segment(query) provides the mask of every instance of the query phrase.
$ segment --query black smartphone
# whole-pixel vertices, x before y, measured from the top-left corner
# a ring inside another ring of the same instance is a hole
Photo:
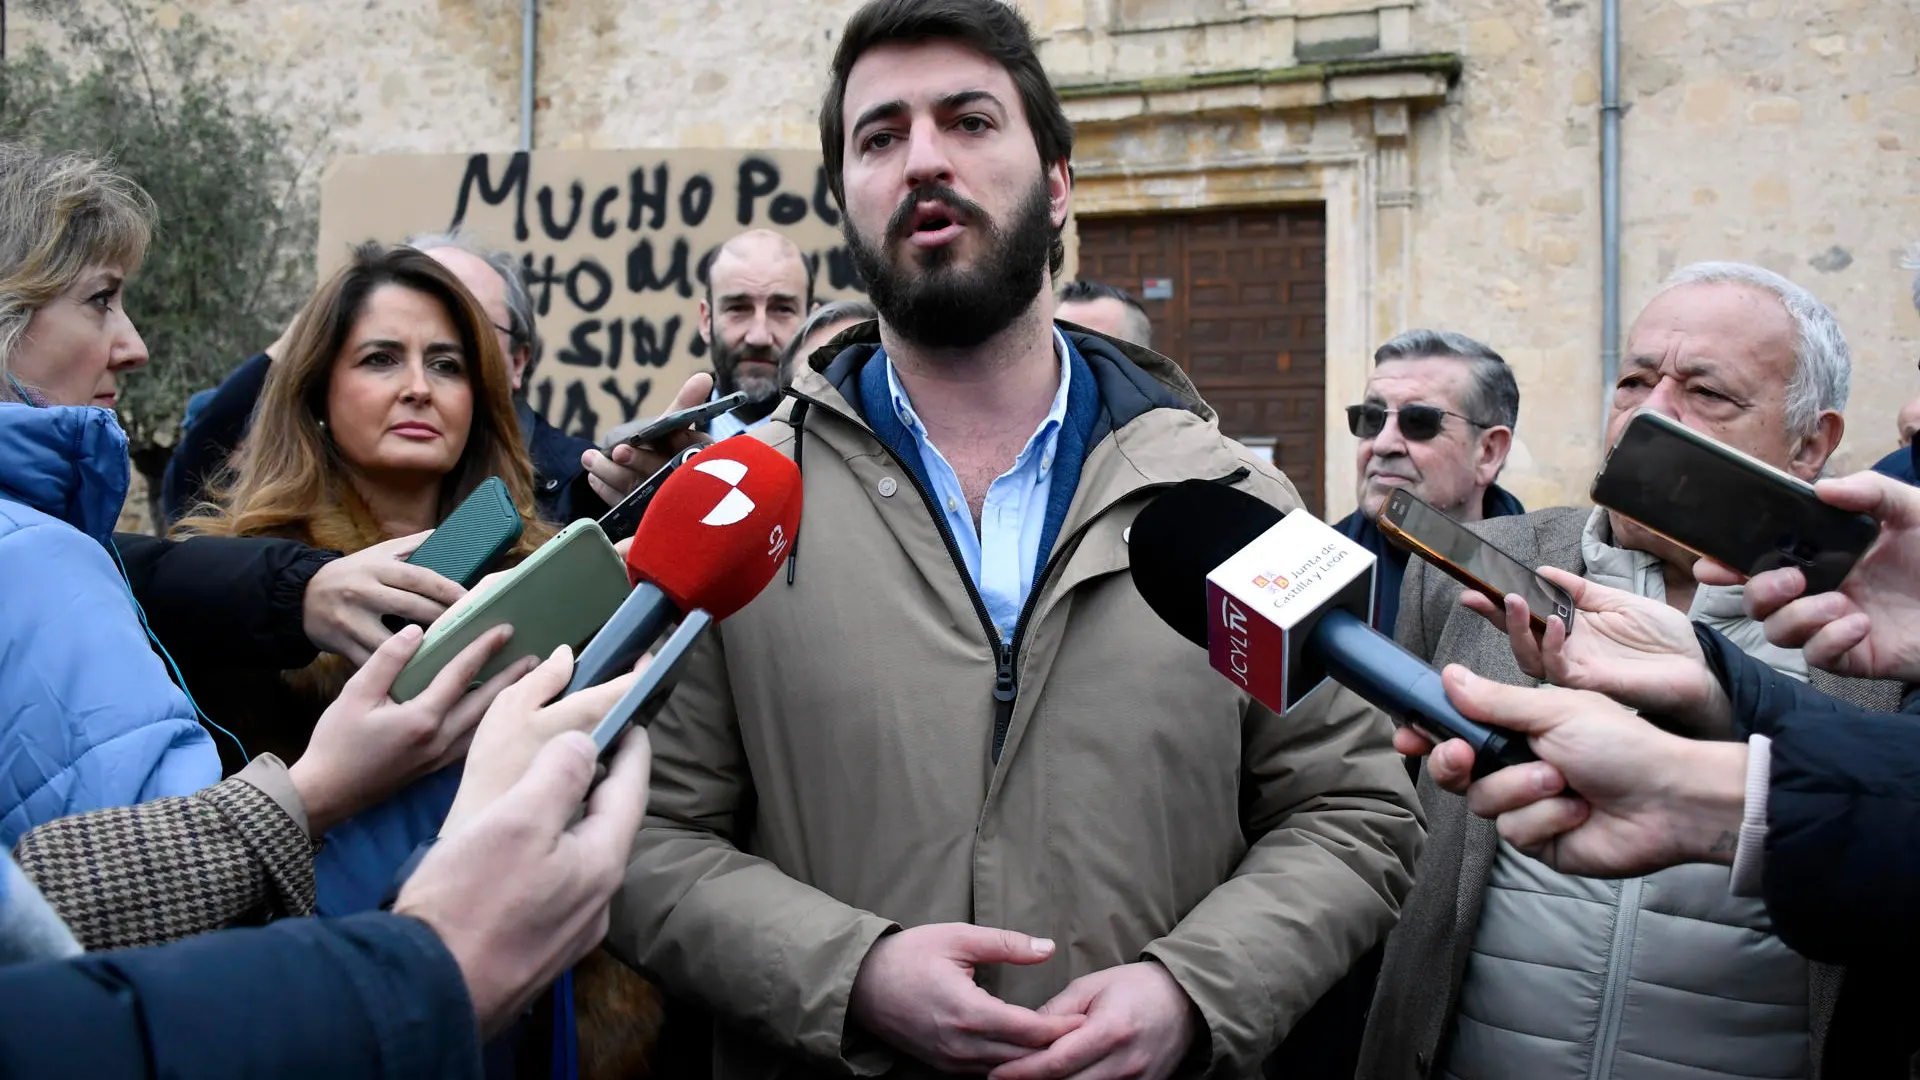
[[[487,477],[404,561],[432,570],[469,590],[497,564],[519,539],[525,525],[504,482],[498,476]],[[408,621],[392,614],[383,616],[383,624],[397,633]]]
[[[634,534],[652,499],[668,477],[704,447],[690,447],[670,460],[597,520],[610,542],[618,543]]]
[[[1660,413],[1644,410],[1633,415],[1591,487],[1592,500],[1697,554],[1709,556],[1747,576],[1787,566],[1798,566],[1806,577],[1808,594],[1835,590],[1879,534],[1877,522],[1869,515],[1840,510],[1819,500],[1811,484],[1689,428]]]
[[[593,730],[592,735],[602,762],[607,760],[623,734],[632,725],[646,726],[661,709],[677,684],[691,650],[713,621],[711,615],[704,610],[696,609],[685,615],[674,631],[654,654],[634,685],[621,698]]]
[[[737,391],[717,399],[684,409],[671,412],[645,424],[635,433],[623,436],[620,440],[630,446],[641,447],[655,442],[673,432],[699,426],[746,403],[747,394]]]
[[[1571,597],[1562,589],[1434,507],[1403,489],[1392,490],[1376,521],[1385,536],[1486,597],[1498,607],[1504,604],[1505,595],[1517,594],[1527,602],[1534,631],[1544,633],[1549,617],[1558,616],[1570,631],[1574,612]]]

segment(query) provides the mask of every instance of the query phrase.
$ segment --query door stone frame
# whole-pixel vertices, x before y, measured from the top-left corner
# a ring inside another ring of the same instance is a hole
[[[1413,119],[1420,109],[1442,103],[1460,75],[1460,60],[1452,54],[1425,54],[1181,78],[1059,87],[1063,103],[1075,127],[1073,204],[1075,216],[1323,204],[1326,213],[1325,414],[1330,420],[1363,395],[1373,350],[1386,333],[1406,328],[1411,261],[1411,216],[1417,203],[1409,147]],[[1351,435],[1330,421],[1325,436],[1322,488],[1327,516],[1334,521],[1353,510],[1357,475]]]

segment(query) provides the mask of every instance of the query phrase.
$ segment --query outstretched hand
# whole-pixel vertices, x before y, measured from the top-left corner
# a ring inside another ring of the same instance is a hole
[[[1806,576],[1796,567],[1767,571],[1747,579],[1735,570],[1707,558],[1695,565],[1696,578],[1709,584],[1744,584],[1747,612],[1762,623],[1768,640],[1779,647],[1802,649],[1809,664],[1845,676],[1920,682],[1920,489],[1871,471],[1816,483],[1815,490],[1821,500],[1837,508],[1871,515],[1880,525],[1880,534],[1834,592],[1806,595]]]
[[[1545,634],[1535,637],[1526,601],[1515,593],[1507,596],[1504,608],[1497,608],[1485,597],[1469,589],[1461,595],[1461,605],[1483,616],[1507,632],[1516,663],[1529,677],[1558,686],[1599,692],[1634,709],[1658,715],[1698,734],[1723,734],[1731,729],[1731,714],[1727,696],[1707,666],[1690,621],[1684,614],[1666,604],[1594,583],[1555,567],[1542,567],[1539,575],[1568,593],[1578,614],[1571,629],[1556,616],[1548,618]]]

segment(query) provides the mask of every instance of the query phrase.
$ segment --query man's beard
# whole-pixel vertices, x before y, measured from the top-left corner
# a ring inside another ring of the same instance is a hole
[[[1014,212],[1010,228],[1002,228],[982,207],[940,184],[915,190],[905,198],[889,220],[881,245],[876,249],[861,237],[849,216],[842,226],[851,258],[867,286],[869,298],[893,332],[909,342],[931,349],[962,349],[975,347],[995,336],[1030,309],[1040,294],[1054,236],[1048,185],[1042,175]],[[977,262],[970,270],[955,266],[955,245],[920,250],[905,245],[917,207],[923,202],[942,202],[964,228],[979,233],[983,243]],[[890,255],[901,249],[908,267],[899,266]]]
[[[779,374],[780,350],[769,346],[742,345],[736,350],[721,337],[716,334],[711,341],[716,392],[723,397],[737,390],[745,392],[748,398],[747,407],[764,405],[777,400],[781,393]],[[761,361],[768,365],[765,374],[755,371],[743,381],[738,376],[738,365],[743,361]]]

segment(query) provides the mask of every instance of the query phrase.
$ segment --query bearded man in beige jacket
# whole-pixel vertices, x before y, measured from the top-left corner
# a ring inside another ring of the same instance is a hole
[[[826,168],[852,253],[882,317],[812,357],[759,437],[801,464],[806,508],[789,573],[717,630],[654,725],[653,805],[614,915],[609,947],[674,993],[712,1010],[716,1077],[989,1074],[1004,1080],[1198,1073],[1251,1078],[1298,1017],[1393,925],[1422,831],[1386,716],[1332,684],[1283,717],[1251,701],[1146,608],[1127,576],[1127,526],[1158,490],[1196,476],[1236,485],[1288,510],[1300,504],[1295,489],[1264,460],[1227,438],[1178,365],[1147,350],[1052,324],[1052,287],[1071,198],[1071,131],[1018,13],[996,0],[873,0],[843,31],[821,119]]]

